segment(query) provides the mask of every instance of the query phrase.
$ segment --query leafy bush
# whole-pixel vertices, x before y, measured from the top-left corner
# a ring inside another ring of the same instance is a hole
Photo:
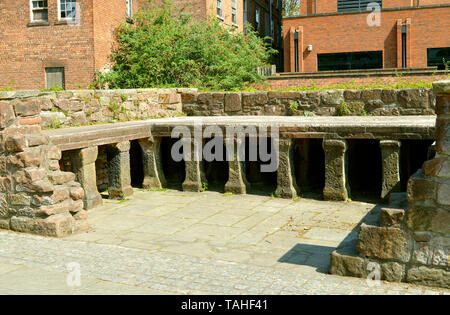
[[[165,2],[160,6],[153,5],[148,9],[139,11],[134,18],[134,24],[121,24],[116,31],[117,46],[111,55],[114,65],[111,72],[104,74],[97,74],[96,84],[102,86],[107,85],[111,88],[177,87],[197,87],[220,90],[230,90],[243,88],[264,79],[256,71],[256,67],[266,65],[270,57],[276,52],[267,46],[264,40],[251,30],[243,34],[221,26],[215,18],[201,21],[195,21],[188,15],[181,11],[174,13],[170,2]]]

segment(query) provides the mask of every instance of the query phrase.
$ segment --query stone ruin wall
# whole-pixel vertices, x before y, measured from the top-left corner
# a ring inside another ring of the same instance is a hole
[[[182,112],[181,91],[192,91],[188,89],[140,89],[138,90],[82,90],[47,92],[33,91],[0,92],[0,101],[11,103],[20,100],[30,106],[39,106],[41,121],[40,125],[44,128],[57,128],[126,121],[178,116]]]
[[[40,104],[19,100],[12,102],[4,102],[0,100],[0,228],[43,235],[60,237],[76,232],[87,230],[87,213],[83,208],[84,191],[79,183],[75,181],[75,174],[61,171],[59,164],[61,157],[61,152],[57,147],[50,144],[48,139],[41,131]]]
[[[346,276],[369,277],[374,270],[378,269],[382,280],[413,283],[450,288],[450,272],[449,268],[450,248],[450,81],[442,81],[434,83],[434,92],[436,96],[436,154],[434,158],[424,163],[422,168],[409,179],[407,191],[408,204],[407,209],[391,207],[381,208],[378,225],[362,224],[358,234],[357,244],[344,244],[331,255],[330,273]]]
[[[306,116],[369,115],[379,116],[396,115],[434,115],[435,97],[432,89],[406,89],[402,90],[386,89],[369,89],[365,90],[339,90],[305,91],[238,92],[232,93],[208,92],[186,92],[182,93],[183,112],[189,116],[208,116],[259,115]]]

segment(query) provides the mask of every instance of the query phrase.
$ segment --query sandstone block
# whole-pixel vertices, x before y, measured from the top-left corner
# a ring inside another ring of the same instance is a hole
[[[13,109],[11,105],[7,103],[3,102],[0,102],[0,129],[3,129],[12,125],[14,122],[15,117]]]
[[[390,259],[402,262],[408,262],[410,258],[411,246],[411,241],[407,233],[402,229],[391,227],[379,227],[362,224],[358,237],[358,243],[357,247],[360,254],[367,257],[381,259]]]
[[[383,227],[400,226],[403,221],[405,211],[404,209],[400,209],[382,208],[380,211],[380,225]]]
[[[32,233],[46,236],[61,237],[72,234],[74,225],[74,220],[70,214],[57,214],[44,219],[37,218],[19,217],[15,216],[11,218],[10,225],[12,230],[19,232]]]
[[[433,268],[428,267],[424,266],[412,266],[407,270],[407,274],[406,278],[407,282],[412,283],[423,285],[434,286],[438,286],[446,288],[450,288],[450,272],[443,269]]]
[[[237,112],[242,110],[242,98],[241,93],[226,93],[225,96],[225,112]]]

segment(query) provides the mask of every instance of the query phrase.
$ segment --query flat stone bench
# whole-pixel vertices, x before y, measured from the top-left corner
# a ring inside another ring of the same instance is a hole
[[[160,144],[163,137],[170,137],[173,129],[180,126],[185,126],[192,130],[199,125],[204,129],[209,126],[217,126],[223,129],[230,127],[267,126],[269,131],[276,126],[279,131],[279,167],[277,173],[277,183],[276,196],[290,198],[297,196],[299,190],[295,180],[292,153],[295,139],[304,138],[323,139],[323,147],[325,154],[325,178],[324,199],[329,200],[346,200],[348,196],[348,186],[346,164],[347,139],[376,139],[380,141],[383,171],[382,198],[386,198],[392,192],[399,188],[400,176],[399,156],[400,150],[400,140],[411,139],[434,139],[436,116],[378,116],[314,117],[246,116],[218,116],[216,117],[180,117],[78,127],[45,131],[52,143],[58,146],[62,151],[73,150],[72,165],[77,176],[85,190],[85,207],[90,208],[101,203],[101,198],[96,187],[95,164],[99,145],[109,145],[111,154],[109,173],[109,193],[111,198],[122,198],[132,193],[130,182],[130,161],[129,152],[131,140],[139,140],[143,154],[145,188],[161,188],[166,184],[162,168]],[[229,179],[225,186],[225,191],[236,193],[246,193],[249,187],[242,162],[229,162]],[[185,161],[186,177],[182,189],[190,191],[201,191],[205,181],[201,161]]]

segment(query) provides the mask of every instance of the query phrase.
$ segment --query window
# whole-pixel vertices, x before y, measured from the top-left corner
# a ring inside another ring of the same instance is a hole
[[[133,16],[133,4],[132,0],[126,0],[127,13],[127,17],[130,18]]]
[[[366,11],[369,4],[374,3],[376,3],[380,5],[380,9],[382,6],[382,0],[338,0],[337,6],[338,8],[338,12],[355,11]]]
[[[248,19],[247,14],[248,16],[247,5],[247,0],[244,0],[244,17],[243,15],[244,22],[243,20],[244,26],[244,33],[248,32],[247,31],[247,23]]]
[[[218,17],[222,17],[223,15],[222,4],[222,0],[217,0],[217,15]]]
[[[47,0],[43,1],[36,1],[32,0],[31,3],[31,20],[32,22],[39,21],[43,21],[47,22],[48,20],[48,7]]]
[[[57,87],[65,89],[65,81],[64,68],[60,67],[56,68],[47,68],[45,69],[46,75],[46,88],[49,89]]]
[[[62,19],[71,20],[75,20],[77,19],[76,0],[59,0],[59,9],[58,7],[59,13],[59,18]]]
[[[233,24],[237,24],[237,0],[232,0],[232,22]]]
[[[366,69],[382,68],[383,66],[382,51],[370,51],[366,52],[360,52],[338,53],[317,54],[318,64],[318,71],[339,70]]]
[[[427,51],[427,65],[430,67],[434,66],[438,67],[439,70],[445,70],[444,59],[447,64],[450,60],[450,47],[445,47],[447,48],[428,48]]]
[[[260,29],[260,12],[259,8],[256,8],[255,13],[255,28],[258,32]]]

